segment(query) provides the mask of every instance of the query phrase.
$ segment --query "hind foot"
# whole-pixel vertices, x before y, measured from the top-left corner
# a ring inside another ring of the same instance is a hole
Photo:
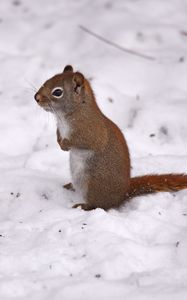
[[[72,206],[74,207],[71,208],[78,208],[79,207],[84,210],[87,211],[94,209],[96,208],[86,203],[79,203]]]
[[[67,183],[69,184],[65,184],[63,187],[68,190],[72,191],[76,191],[75,190],[72,183]]]

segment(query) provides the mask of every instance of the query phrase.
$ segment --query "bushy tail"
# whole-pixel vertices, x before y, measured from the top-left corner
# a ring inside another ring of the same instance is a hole
[[[148,175],[137,177],[131,178],[130,181],[130,188],[127,194],[127,198],[132,198],[138,196],[154,193],[161,192],[174,192],[187,188],[187,175],[183,174],[165,174],[161,175]]]

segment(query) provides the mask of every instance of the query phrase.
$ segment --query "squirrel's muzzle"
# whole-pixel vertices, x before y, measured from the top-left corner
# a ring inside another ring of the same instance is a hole
[[[38,93],[36,93],[34,97],[35,99],[38,103],[41,102],[41,98],[42,98],[40,94]]]

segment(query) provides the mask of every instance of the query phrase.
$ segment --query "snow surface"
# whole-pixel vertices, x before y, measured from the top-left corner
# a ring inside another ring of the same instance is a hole
[[[49,77],[63,70],[64,66],[70,63],[92,80],[92,84],[100,106],[105,114],[117,123],[125,134],[131,153],[133,175],[157,172],[187,172],[187,0],[181,0],[93,0],[66,1],[34,0],[0,0],[0,177],[0,300],[52,300],[138,299],[142,300],[153,299],[187,299],[187,190],[176,193],[163,193],[152,196],[136,198],[122,208],[108,211],[98,209],[88,212],[70,207],[78,201],[76,193],[65,190],[61,187],[70,181],[69,154],[61,151],[56,141],[55,118],[37,106],[33,98],[34,92]],[[82,31],[78,25],[84,25],[89,29],[124,47],[155,57],[155,62],[122,52],[102,42]]]

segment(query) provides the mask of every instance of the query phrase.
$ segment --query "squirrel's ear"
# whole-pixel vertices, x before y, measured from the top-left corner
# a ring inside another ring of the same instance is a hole
[[[76,72],[73,77],[74,92],[78,94],[80,93],[81,89],[84,84],[84,77],[81,73],[77,72]]]
[[[73,72],[73,67],[70,65],[66,65],[63,71],[63,73],[66,72]]]

